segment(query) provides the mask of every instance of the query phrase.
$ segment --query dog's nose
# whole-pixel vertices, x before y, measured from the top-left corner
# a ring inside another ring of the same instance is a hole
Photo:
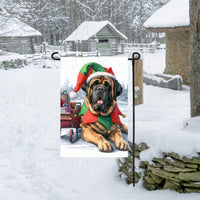
[[[99,91],[104,91],[104,90],[103,86],[99,85],[99,87],[98,85],[96,89]]]

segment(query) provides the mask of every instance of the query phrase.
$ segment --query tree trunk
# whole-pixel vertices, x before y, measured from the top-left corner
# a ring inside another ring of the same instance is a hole
[[[191,43],[190,50],[190,55],[191,75],[191,82],[190,90],[191,110],[191,117],[200,116],[200,1],[198,0],[190,0],[190,45]]]

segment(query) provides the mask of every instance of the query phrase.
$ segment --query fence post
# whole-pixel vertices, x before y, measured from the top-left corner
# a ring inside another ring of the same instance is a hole
[[[42,45],[42,52],[45,53],[46,56],[47,50],[48,43],[47,42],[43,42]]]
[[[63,41],[63,51],[66,52],[67,52],[67,42],[65,41]]]
[[[123,55],[124,53],[124,45],[125,44],[121,43],[121,51]]]

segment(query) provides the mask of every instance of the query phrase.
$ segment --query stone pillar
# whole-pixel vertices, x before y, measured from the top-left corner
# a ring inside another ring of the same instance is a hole
[[[175,32],[167,32],[166,35],[166,67],[164,73],[169,74],[175,75],[178,74],[182,76],[184,84],[190,84],[190,66],[189,62],[190,48],[189,32],[187,31],[179,31]]]

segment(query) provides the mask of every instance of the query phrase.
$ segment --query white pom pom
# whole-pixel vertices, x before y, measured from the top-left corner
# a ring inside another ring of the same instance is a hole
[[[72,90],[69,94],[70,98],[72,99],[76,97],[77,95],[77,93],[73,91]]]

